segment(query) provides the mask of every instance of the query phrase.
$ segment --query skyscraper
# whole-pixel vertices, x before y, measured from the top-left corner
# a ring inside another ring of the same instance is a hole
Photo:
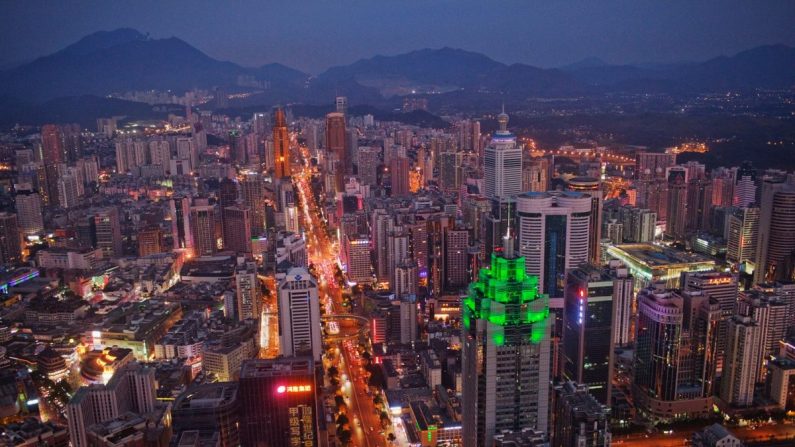
[[[289,270],[285,276],[278,281],[279,317],[280,327],[280,347],[282,355],[289,356],[307,355],[320,362],[322,350],[320,331],[320,317],[317,281],[303,268],[296,267]]]
[[[490,144],[484,150],[484,191],[487,198],[491,199],[514,196],[522,192],[522,148],[517,145],[516,137],[507,130],[508,116],[504,111],[498,116],[499,128],[492,137]]]
[[[591,206],[589,236],[589,263],[598,264],[601,262],[601,252],[602,210],[602,196],[601,183],[598,178],[588,177],[574,177],[567,182],[567,189],[571,191],[585,192],[591,196]]]
[[[728,218],[728,226],[727,249],[726,257],[728,261],[734,262],[739,264],[752,263],[756,262],[756,252],[758,244],[760,210],[756,207],[750,207],[748,208],[735,208]]]
[[[218,249],[217,241],[219,236],[218,231],[218,219],[216,207],[212,205],[198,205],[190,208],[190,223],[191,235],[193,243],[194,255],[199,256],[209,256],[214,254]]]
[[[346,133],[345,114],[337,112],[333,112],[326,115],[325,143],[328,153],[335,154],[339,165],[334,174],[337,191],[344,191],[344,177],[346,173],[346,169],[350,162],[346,145]]]
[[[537,193],[531,192],[522,194],[517,197],[519,253],[525,260],[528,274],[538,276],[541,291],[552,297],[562,297],[565,271],[588,261],[591,222],[592,198],[589,194],[577,192],[557,192]]]
[[[390,162],[391,193],[393,197],[402,197],[410,195],[409,184],[409,160],[405,157],[398,156],[392,158]]]
[[[260,317],[260,311],[262,295],[260,283],[257,274],[256,262],[246,262],[238,265],[235,271],[236,298],[237,300],[237,316],[239,320],[253,319],[258,320]]]
[[[27,235],[34,235],[42,233],[44,229],[42,210],[42,200],[38,193],[34,191],[18,191],[15,197],[15,204],[20,230]]]
[[[251,253],[252,249],[251,244],[252,236],[251,227],[250,210],[244,206],[229,206],[224,208],[222,212],[223,230],[224,249],[233,251],[239,253]]]
[[[686,234],[687,212],[687,174],[683,167],[673,167],[668,170],[667,178],[668,182],[668,194],[667,217],[666,234],[675,239],[680,240],[684,238]]]
[[[22,261],[21,242],[19,229],[16,214],[4,212],[0,212],[0,264],[7,265],[12,265]]]
[[[614,341],[612,331],[614,311],[614,282],[609,273],[594,265],[585,264],[567,272],[564,295],[563,347],[561,357],[561,370],[563,379],[585,385],[596,400],[605,405],[610,405],[614,360]]]
[[[251,231],[253,236],[258,236],[265,230],[265,181],[261,174],[254,172],[245,172],[240,183],[241,196],[243,204],[250,209]]]
[[[96,247],[102,249],[104,257],[108,258],[121,257],[123,253],[123,242],[121,232],[121,225],[118,208],[114,206],[98,210],[94,215],[94,223]]]
[[[736,173],[736,182],[734,186],[734,206],[743,208],[748,206],[756,201],[756,192],[757,188],[756,181],[756,172],[750,162],[743,162],[742,164]]]
[[[163,252],[162,241],[162,232],[158,226],[154,225],[143,229],[137,233],[138,251],[138,256],[143,257]]]
[[[242,364],[239,383],[240,409],[240,437],[241,445],[274,447],[315,446],[319,445],[317,429],[317,394],[314,364],[311,358],[303,357],[270,360],[248,360]]]
[[[736,315],[727,321],[727,333],[728,337],[725,355],[724,370],[721,382],[720,396],[723,401],[734,406],[744,407],[753,404],[754,391],[763,357],[763,337],[762,328],[749,316]]]
[[[290,141],[289,135],[284,113],[282,109],[278,108],[274,114],[273,137],[275,172],[275,178],[279,179],[291,176],[291,165],[289,145]]]
[[[668,153],[638,152],[636,156],[636,178],[640,179],[652,177],[665,178],[666,170],[676,164],[676,154]]]
[[[469,280],[469,276],[467,258],[467,251],[469,247],[469,231],[466,229],[445,228],[443,239],[443,260],[442,264],[443,272],[444,289],[451,292],[464,288]]]
[[[661,282],[639,292],[637,300],[638,312],[636,328],[636,347],[634,355],[634,379],[632,387],[633,398],[641,415],[654,421],[671,421],[705,416],[711,413],[717,330],[721,310],[716,302],[700,292],[681,292],[665,289]]]
[[[190,213],[191,199],[188,197],[182,197],[176,196],[169,200],[169,211],[172,229],[173,249],[185,249],[192,250],[193,246],[190,223]]]
[[[612,436],[610,432],[609,407],[594,397],[586,385],[573,382],[565,382],[555,387],[554,391],[555,395],[554,400],[555,404],[554,413],[555,423],[551,446],[558,447],[610,447]]]
[[[514,256],[513,242],[509,231],[501,251],[492,253],[490,268],[481,269],[477,281],[470,286],[469,294],[462,302],[462,370],[463,390],[462,411],[463,445],[467,447],[484,447],[492,445],[494,435],[504,430],[520,430],[529,426],[541,431],[547,430],[550,367],[549,336],[549,310],[547,297],[540,292],[538,276],[527,276],[524,258]]]
[[[795,189],[795,185],[782,178],[767,178],[763,181],[760,205],[759,230],[758,245],[754,275],[755,282],[779,280],[791,280],[793,272],[787,265],[792,263],[788,262],[795,250]]]

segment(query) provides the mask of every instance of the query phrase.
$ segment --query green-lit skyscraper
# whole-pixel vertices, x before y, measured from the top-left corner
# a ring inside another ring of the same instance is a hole
[[[528,426],[543,431],[547,430],[550,365],[549,338],[549,311],[548,298],[539,291],[538,277],[526,275],[524,258],[514,256],[513,240],[510,231],[503,241],[502,249],[491,254],[491,267],[480,271],[478,281],[470,285],[469,293],[462,304],[463,415],[462,426],[465,447],[492,446],[494,435],[504,430],[519,430]]]

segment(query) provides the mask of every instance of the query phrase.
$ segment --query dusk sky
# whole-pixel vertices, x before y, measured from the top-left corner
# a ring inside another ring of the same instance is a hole
[[[130,26],[155,38],[177,36],[213,57],[251,66],[277,61],[312,73],[378,54],[390,55],[423,48],[449,46],[480,52],[505,63],[519,62],[545,67],[564,65],[589,57],[598,57],[610,63],[659,63],[703,60],[723,54],[730,54],[763,44],[781,43],[795,46],[795,2],[790,0],[757,2],[747,1],[544,1],[398,0],[254,1],[52,1],[3,1],[0,5],[0,65],[28,61],[57,50],[92,32]]]

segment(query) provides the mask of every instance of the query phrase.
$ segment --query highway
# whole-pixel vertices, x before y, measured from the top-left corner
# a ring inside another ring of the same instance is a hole
[[[344,308],[341,289],[336,282],[335,271],[339,264],[337,244],[330,239],[311,188],[312,168],[310,162],[310,155],[306,147],[299,147],[299,153],[303,163],[294,165],[292,178],[300,199],[301,207],[300,220],[306,241],[309,261],[313,266],[318,277],[320,302],[325,314],[324,320],[329,321],[334,316],[338,316],[339,334],[325,336],[326,344],[332,348],[339,348],[340,355],[334,357],[342,378],[348,378],[350,382],[341,379],[342,387],[348,409],[347,414],[351,431],[351,445],[373,447],[387,446],[388,442],[381,433],[380,418],[366,384],[366,375],[358,351],[358,335],[367,328],[365,318],[353,316]]]

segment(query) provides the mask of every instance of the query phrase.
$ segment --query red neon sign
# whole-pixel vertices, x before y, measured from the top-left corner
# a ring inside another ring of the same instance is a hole
[[[310,392],[312,389],[311,385],[299,385],[289,386],[281,385],[276,388],[276,394],[293,393],[297,393]]]

